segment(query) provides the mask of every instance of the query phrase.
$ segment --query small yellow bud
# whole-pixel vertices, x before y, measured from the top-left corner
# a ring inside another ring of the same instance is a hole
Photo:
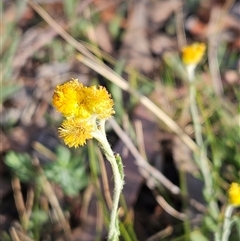
[[[191,45],[189,45],[182,48],[182,60],[185,65],[197,65],[202,59],[204,55],[206,49],[206,45],[203,43],[194,43]]]

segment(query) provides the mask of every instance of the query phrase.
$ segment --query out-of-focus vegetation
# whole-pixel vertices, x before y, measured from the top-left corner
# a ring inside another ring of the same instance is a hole
[[[110,121],[106,123],[108,138],[114,150],[120,154],[123,160],[126,179],[119,210],[121,240],[129,241],[140,240],[192,240],[227,240],[226,227],[230,231],[228,241],[240,240],[240,228],[239,207],[230,208],[227,190],[232,182],[240,183],[239,78],[239,1],[166,1],[162,0],[146,1],[89,1],[65,0],[38,1],[6,0],[1,3],[2,16],[1,25],[2,40],[1,57],[1,178],[1,237],[2,241],[33,240],[39,241],[58,240],[106,240],[111,204],[112,174],[100,151],[98,144],[93,141],[78,149],[67,149],[58,137],[57,129],[62,118],[53,108],[51,103],[54,87],[74,77],[86,85],[105,85],[115,101],[115,125]],[[206,53],[196,69],[194,82],[196,107],[203,142],[201,148],[196,137],[196,127],[191,110],[190,84],[187,78],[186,68],[181,60],[181,47],[194,42],[204,42],[207,47]],[[213,188],[212,196],[205,192],[207,185],[203,173],[206,169]],[[206,164],[196,161],[202,147],[206,153]],[[210,203],[217,204],[215,212]],[[163,173],[167,180],[161,178]]]

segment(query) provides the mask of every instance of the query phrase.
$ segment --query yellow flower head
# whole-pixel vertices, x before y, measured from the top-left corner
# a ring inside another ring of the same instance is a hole
[[[203,43],[194,43],[194,44],[186,46],[182,48],[182,60],[185,65],[197,65],[202,59],[204,55],[206,49],[206,45]]]
[[[75,116],[89,117],[91,113],[88,113],[84,107],[85,96],[82,90],[85,88],[84,86],[75,79],[74,79],[59,86],[57,86],[54,92],[52,103],[58,111],[62,113],[62,115],[66,117]]]
[[[86,140],[91,139],[93,138],[92,134],[93,128],[93,124],[89,123],[87,119],[82,119],[70,118],[65,120],[64,120],[60,128],[59,129],[59,136],[64,140],[65,144],[69,146],[69,147],[73,147],[77,148],[79,146],[83,146],[86,142]]]
[[[87,100],[88,111],[92,114],[97,116],[98,119],[107,119],[111,117],[115,112],[114,113],[113,107],[114,103],[110,95],[105,88],[101,86],[98,88],[95,86],[91,86],[93,87],[89,87],[89,96]]]
[[[102,120],[110,118],[114,112],[113,107],[114,103],[110,95],[105,88],[101,86],[99,87],[93,86],[89,87],[83,86],[77,79],[73,79],[61,85],[58,85],[55,89],[52,102],[55,107],[66,119],[63,123],[59,130],[60,136],[68,146],[73,147],[77,147],[85,144],[87,139],[91,139],[94,128],[92,127],[96,124],[96,120]]]
[[[231,184],[229,189],[228,192],[229,198],[229,202],[234,205],[238,205],[236,206],[240,205],[240,184],[234,182],[234,183]]]

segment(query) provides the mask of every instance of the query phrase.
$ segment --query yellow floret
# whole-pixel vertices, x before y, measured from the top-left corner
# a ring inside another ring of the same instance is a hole
[[[105,88],[101,86],[98,88],[95,86],[93,86],[89,88],[89,96],[87,105],[88,107],[88,111],[94,115],[96,115],[98,119],[106,119],[111,118],[111,117],[115,112],[113,109],[114,102],[112,100],[110,95]]]
[[[58,111],[62,113],[62,115],[66,117],[71,116],[75,116],[78,112],[80,95],[79,97],[79,91],[82,86],[77,80],[72,80],[70,81],[65,83],[61,85],[57,85],[55,90],[54,93],[52,103]]]
[[[64,140],[65,144],[69,146],[69,147],[73,147],[77,148],[79,146],[83,146],[86,142],[86,140],[91,139],[93,138],[92,134],[93,128],[92,124],[91,124],[86,120],[88,119],[69,118],[69,119],[64,120],[60,128],[59,129],[59,136]]]

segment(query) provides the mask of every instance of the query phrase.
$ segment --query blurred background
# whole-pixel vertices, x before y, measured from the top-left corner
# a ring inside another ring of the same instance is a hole
[[[223,212],[228,202],[227,190],[231,182],[240,182],[239,84],[240,16],[240,1],[228,0],[144,0],[134,1],[112,0],[2,0],[1,5],[1,114],[0,149],[1,153],[0,168],[1,177],[0,186],[1,207],[0,212],[0,240],[49,241],[71,240],[76,241],[106,240],[113,187],[111,168],[105,159],[97,142],[91,140],[84,146],[76,149],[67,147],[58,136],[58,130],[63,118],[53,107],[51,102],[55,87],[74,77],[85,85],[103,85],[110,92],[115,102],[115,112],[114,119],[106,123],[107,137],[114,151],[122,156],[125,173],[125,184],[119,208],[121,240],[128,241],[186,240],[197,241],[214,240],[214,235],[221,225]],[[195,159],[199,149],[195,141],[194,128],[190,109],[189,86],[184,65],[181,60],[181,48],[195,42],[204,42],[208,48],[201,62],[197,67],[195,79],[196,99],[204,146],[208,157],[208,164],[204,168],[210,171],[214,190],[212,198],[219,208],[217,216],[212,215],[204,190],[205,184],[201,169]],[[240,228],[239,209],[235,209],[236,222],[229,237],[231,241],[240,240]],[[159,108],[155,113],[142,98],[147,98]]]

